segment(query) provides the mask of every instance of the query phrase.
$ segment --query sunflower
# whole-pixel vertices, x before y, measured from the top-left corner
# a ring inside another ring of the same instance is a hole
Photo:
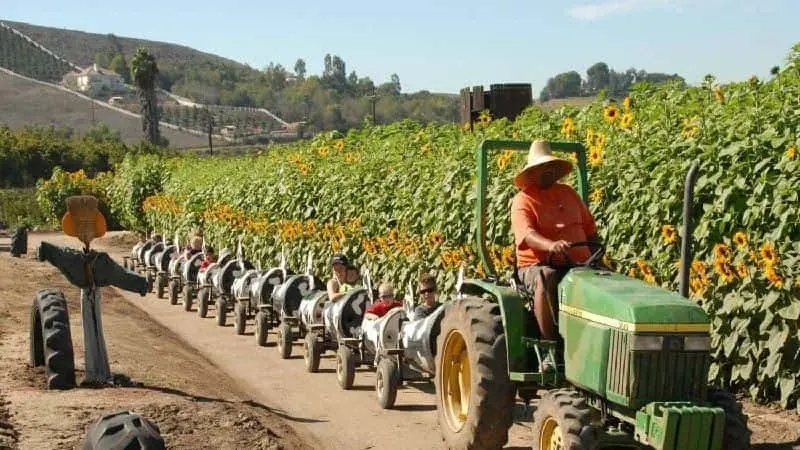
[[[632,106],[632,100],[628,95],[623,101],[623,105],[624,109],[626,112],[631,110]]]
[[[744,262],[739,262],[736,267],[736,271],[739,276],[739,277],[743,279],[748,277],[749,275],[749,270],[747,266]]]
[[[707,276],[707,269],[705,265],[702,261],[697,260],[693,260],[691,264],[691,268],[694,272],[703,277]]]
[[[599,203],[603,200],[604,196],[603,192],[601,189],[597,188],[595,189],[594,189],[590,195],[590,198],[591,202],[595,203]]]
[[[624,129],[628,129],[632,125],[634,117],[632,113],[628,112],[627,112],[622,115],[621,123],[620,121],[620,127]]]
[[[594,146],[590,148],[589,159],[590,165],[595,166],[602,164],[603,160],[602,152],[600,148]]]
[[[713,249],[716,259],[722,261],[726,262],[730,261],[731,254],[730,249],[727,245],[722,243],[717,243],[719,244],[715,244],[714,249]]]
[[[344,147],[344,140],[340,139],[336,141],[336,142],[334,145],[336,149],[341,151]]]
[[[502,253],[502,261],[508,266],[512,266],[514,262],[514,257],[513,248],[512,246],[508,246],[503,248]]]
[[[717,102],[720,103],[724,103],[725,99],[725,96],[721,88],[717,87],[715,87],[713,91]]]
[[[773,265],[768,265],[766,268],[766,275],[769,282],[774,286],[778,288],[782,288],[784,284],[784,280],[782,276],[778,274]]]
[[[788,148],[785,154],[788,159],[793,160],[795,159],[796,155],[796,149],[795,147],[791,147],[789,148]]]
[[[749,243],[747,235],[743,232],[739,232],[735,233],[733,237],[733,241],[736,245],[738,249],[743,249],[748,247]]]
[[[575,125],[573,119],[569,117],[565,117],[562,123],[561,134],[566,137],[571,138],[575,133]]]
[[[667,224],[662,226],[662,237],[666,244],[674,244],[677,240],[677,232],[676,228],[672,225]]]
[[[617,119],[619,115],[619,111],[617,107],[613,105],[609,105],[611,106],[607,106],[604,110],[604,117],[607,122],[612,123]]]
[[[723,260],[717,260],[714,265],[714,270],[723,280],[727,284],[735,280],[735,275],[734,268],[727,261]]]
[[[759,250],[763,263],[768,266],[771,266],[778,262],[778,256],[776,252],[772,243],[767,242],[767,243],[762,244]]]
[[[329,147],[325,146],[318,148],[318,154],[323,157],[328,155],[330,150]]]
[[[426,143],[421,147],[421,151],[423,154],[427,154],[430,150],[430,143]]]

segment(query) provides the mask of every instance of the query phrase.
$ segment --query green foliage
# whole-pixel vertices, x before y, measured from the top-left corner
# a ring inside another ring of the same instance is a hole
[[[0,220],[11,228],[27,224],[32,226],[36,226],[46,224],[47,220],[44,214],[36,202],[36,189],[0,189]]]
[[[112,166],[126,151],[126,146],[113,137],[113,133],[100,125],[89,137],[82,139],[73,139],[71,130],[48,127],[30,127],[20,130],[12,130],[5,126],[0,127],[0,187],[32,187],[38,179],[50,177],[55,166],[59,166],[70,172],[82,169],[90,176],[110,170]]]
[[[92,178],[87,177],[83,170],[69,173],[57,166],[49,180],[40,179],[37,183],[36,202],[49,224],[60,224],[60,220],[66,212],[66,199],[71,196],[80,195],[91,195],[97,198],[100,204],[100,211],[106,217],[108,229],[119,229],[119,223],[109,209],[107,191],[114,176],[109,172],[103,172]]]
[[[631,68],[623,72],[619,72],[610,69],[606,63],[598,62],[589,67],[586,72],[587,77],[584,81],[575,70],[558,74],[548,80],[539,97],[542,102],[554,99],[596,95],[603,91],[612,96],[621,98],[627,95],[635,84],[640,83],[660,84],[670,82],[676,82],[685,86],[685,80],[677,74],[653,73],[648,73],[644,70],[638,70]]]
[[[116,168],[116,174],[107,188],[107,192],[111,213],[127,229],[140,229],[148,227],[143,218],[142,204],[147,197],[163,190],[164,182],[169,176],[169,167],[164,157],[151,151],[148,155],[148,147],[142,147],[138,153],[131,153]]]
[[[68,63],[38,48],[32,43],[5,27],[0,26],[0,66],[13,71],[21,75],[40,80],[54,82],[59,82],[71,69]]]

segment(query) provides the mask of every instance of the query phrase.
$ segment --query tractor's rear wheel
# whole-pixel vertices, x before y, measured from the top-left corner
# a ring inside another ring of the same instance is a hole
[[[541,398],[534,414],[533,431],[533,450],[567,449],[572,450],[595,449],[595,429],[591,426],[592,416],[592,410],[580,394],[570,389],[559,389],[550,391]]]
[[[178,297],[180,290],[179,284],[177,280],[169,280],[169,303],[172,305],[176,305],[178,301]]]
[[[442,320],[437,345],[436,367],[434,380],[436,392],[437,420],[444,440],[448,448],[463,449],[491,449],[502,448],[508,441],[508,429],[512,426],[515,389],[509,378],[506,355],[506,337],[504,333],[499,305],[476,297],[455,300]]]
[[[709,402],[725,411],[725,423],[723,441],[723,448],[730,450],[744,450],[750,448],[751,436],[751,432],[747,426],[748,418],[743,412],[740,405],[732,394],[726,391],[717,389],[709,389],[708,396]]]

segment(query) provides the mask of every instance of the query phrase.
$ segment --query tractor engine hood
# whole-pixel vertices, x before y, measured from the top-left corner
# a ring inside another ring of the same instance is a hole
[[[626,408],[639,409],[651,402],[700,401],[705,400],[708,368],[710,363],[710,324],[707,314],[696,304],[675,293],[617,273],[584,268],[570,270],[559,285],[559,333],[564,339],[565,375],[570,382]]]
[[[631,332],[680,333],[708,333],[710,329],[709,317],[701,307],[676,293],[615,272],[586,269],[573,269],[566,275],[559,288],[560,309],[565,313],[576,316],[614,328]]]

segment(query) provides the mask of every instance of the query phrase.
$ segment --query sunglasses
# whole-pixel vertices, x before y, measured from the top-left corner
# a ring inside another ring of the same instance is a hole
[[[436,292],[436,288],[434,287],[429,288],[423,289],[419,291],[422,294],[434,293]]]

